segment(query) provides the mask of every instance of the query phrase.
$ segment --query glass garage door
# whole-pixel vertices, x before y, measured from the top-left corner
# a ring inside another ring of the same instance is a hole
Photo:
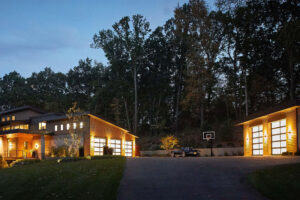
[[[272,131],[272,154],[274,155],[278,155],[282,154],[282,153],[287,151],[286,146],[286,119],[284,119],[279,121],[273,122],[271,123]]]
[[[259,155],[263,155],[263,128],[261,124],[260,126],[256,126],[252,127],[252,144],[253,154],[254,156]]]
[[[121,155],[121,140],[111,139],[110,142],[110,147],[113,148],[113,155]]]
[[[131,141],[126,141],[125,144],[125,156],[130,156],[131,157],[132,156],[133,142]]]
[[[103,155],[103,148],[106,144],[106,139],[102,138],[94,138],[94,155]]]

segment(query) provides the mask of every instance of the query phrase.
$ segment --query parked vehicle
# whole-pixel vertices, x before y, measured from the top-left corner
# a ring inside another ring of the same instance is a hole
[[[184,157],[189,156],[198,156],[199,154],[200,153],[196,150],[190,147],[183,147],[180,149],[171,151],[171,157],[175,157],[177,155]]]

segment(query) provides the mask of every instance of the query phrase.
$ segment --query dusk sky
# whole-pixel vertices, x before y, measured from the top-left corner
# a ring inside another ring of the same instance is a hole
[[[124,16],[131,16],[134,14],[141,14],[146,17],[150,23],[152,31],[156,27],[164,24],[166,20],[172,17],[174,8],[178,5],[181,5],[188,0],[91,0],[87,1],[79,0],[51,0],[46,1],[32,0],[21,1],[9,0],[0,0],[0,77],[7,73],[15,70],[25,77],[30,76],[32,72],[38,72],[42,70],[46,67],[50,67],[56,72],[66,72],[71,68],[77,65],[79,59],[84,59],[87,57],[107,65],[107,61],[102,50],[90,48],[93,35],[100,30],[111,28],[112,25]],[[213,1],[208,3],[210,8],[213,6]]]

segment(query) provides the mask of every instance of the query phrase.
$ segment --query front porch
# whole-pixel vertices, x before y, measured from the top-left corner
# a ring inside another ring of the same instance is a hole
[[[19,159],[40,159],[43,157],[42,150],[45,149],[45,144],[41,141],[44,140],[44,136],[43,136],[39,134],[21,133],[11,133],[13,134],[8,134],[0,136],[0,153],[4,158],[5,160],[9,161]]]

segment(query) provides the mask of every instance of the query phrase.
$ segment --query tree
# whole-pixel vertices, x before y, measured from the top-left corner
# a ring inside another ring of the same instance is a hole
[[[169,136],[168,136],[161,138],[161,144],[162,142],[161,148],[167,150],[173,149],[177,146],[179,142],[177,138],[175,136],[171,135]]]
[[[143,56],[144,58],[144,52],[143,54],[145,39],[150,31],[149,24],[143,16],[139,15],[133,15],[131,20],[130,17],[124,17],[118,22],[113,25],[113,30],[104,30],[100,31],[98,35],[94,35],[92,47],[97,48],[102,48],[106,54],[111,64],[119,61],[117,60],[122,60],[126,68],[131,70],[133,79],[134,91],[134,103],[133,132],[137,134],[138,112],[138,68],[141,67]],[[119,54],[122,57],[114,57]],[[129,23],[132,21],[132,24]]]

